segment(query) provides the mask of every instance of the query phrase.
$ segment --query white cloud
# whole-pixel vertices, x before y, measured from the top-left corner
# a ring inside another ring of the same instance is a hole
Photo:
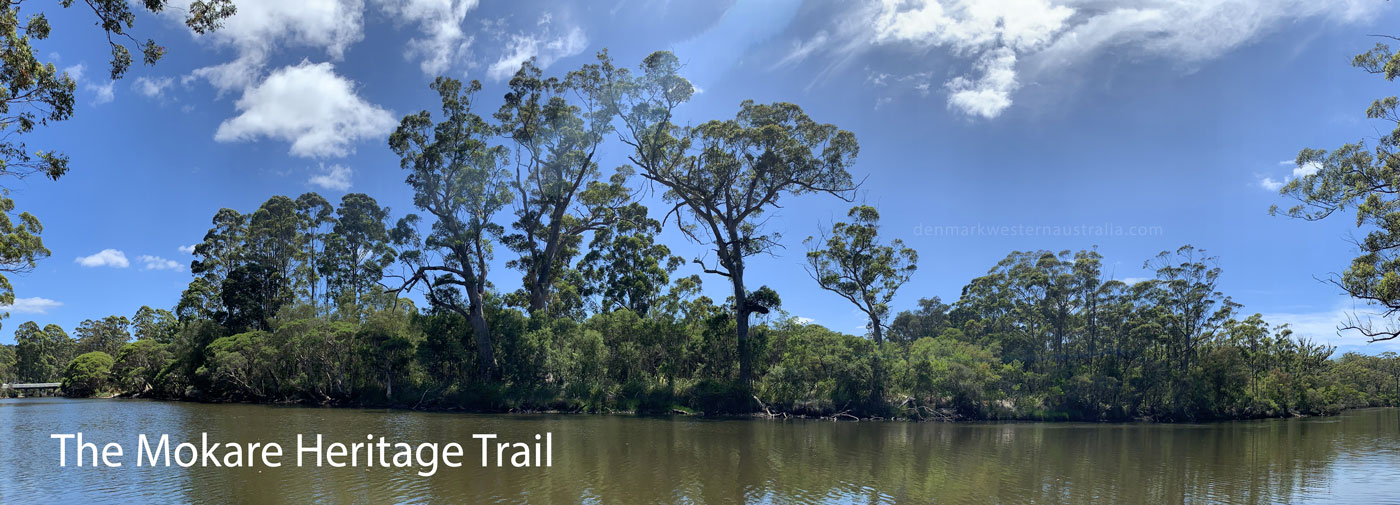
[[[1284,162],[1285,165],[1294,165],[1290,175],[1294,178],[1305,177],[1303,176],[1312,175],[1321,169],[1321,164],[1315,161],[1312,161],[1299,165],[1295,162],[1290,161],[1288,162]]]
[[[1271,176],[1266,176],[1259,179],[1258,183],[1260,187],[1268,191],[1275,192],[1279,191],[1283,186],[1292,180],[1316,173],[1322,166],[1316,162],[1309,162],[1299,165],[1294,161],[1287,160],[1279,162],[1280,165],[1291,166],[1293,167],[1290,174],[1285,176],[1280,180],[1275,179]]]
[[[190,245],[183,245],[178,247],[178,251],[182,253],[189,254],[193,254],[196,248],[196,244],[192,244]]]
[[[145,255],[141,255],[137,258],[143,265],[143,270],[183,270],[183,266],[181,263],[158,256]]]
[[[489,78],[497,81],[510,79],[523,63],[531,58],[536,58],[536,65],[543,70],[559,59],[579,54],[587,47],[587,37],[579,27],[571,27],[565,34],[556,36],[548,28],[549,23],[545,21],[546,31],[540,35],[518,34],[511,36],[506,48],[499,60],[489,66],[486,73]]]
[[[80,63],[64,68],[63,71],[65,73],[76,82],[81,80],[84,74],[85,68],[85,64]]]
[[[309,47],[323,50],[331,59],[340,60],[350,46],[363,39],[364,0],[239,0],[237,14],[226,20],[221,28],[207,35],[215,44],[236,49],[238,56],[230,62],[198,69],[192,72],[192,76],[206,79],[221,92],[234,90],[251,85],[261,76],[269,56],[279,47]]]
[[[182,84],[186,84],[198,78],[204,79],[217,89],[220,95],[226,92],[248,88],[255,84],[261,76],[264,57],[260,54],[242,55],[235,60],[220,64],[195,69],[192,73],[182,79]]]
[[[111,102],[114,98],[114,81],[109,81],[100,85],[89,83],[85,85],[85,89],[94,92],[94,98],[91,103],[95,106]]]
[[[1112,49],[1115,55],[1131,58],[1147,57],[1185,63],[1205,61],[1262,38],[1272,30],[1298,20],[1323,17],[1348,23],[1364,19],[1382,3],[1363,0],[1312,1],[1308,0],[870,0],[837,17],[840,24],[824,30],[788,54],[781,62],[799,61],[818,46],[806,44],[818,41],[828,50],[841,56],[835,65],[864,60],[858,56],[877,47],[923,56],[940,49],[948,56],[968,62],[968,71],[945,82],[949,107],[974,116],[993,118],[1011,106],[1020,82],[1041,82],[1065,79],[1066,68],[1100,56]],[[828,31],[834,34],[831,41],[822,40]]]
[[[363,138],[379,138],[393,128],[395,121],[388,111],[366,101],[356,94],[353,82],[336,74],[331,63],[303,63],[278,69],[257,86],[246,89],[236,105],[241,114],[220,124],[214,138],[221,142],[244,141],[265,137],[291,142],[290,153],[295,156],[312,157],[344,156],[353,151],[351,144]]]
[[[311,184],[327,190],[346,191],[350,189],[351,185],[351,178],[353,171],[348,167],[338,164],[334,164],[328,167],[321,165],[322,173],[311,177],[308,181]]]
[[[1019,87],[1015,70],[1016,54],[1011,48],[1002,47],[983,54],[975,67],[981,71],[982,76],[974,81],[963,76],[956,77],[945,85],[949,92],[948,106],[972,115],[987,118],[994,118],[1011,105],[1010,95]]]
[[[161,96],[165,90],[173,84],[173,79],[169,77],[150,78],[144,76],[136,78],[133,84],[133,89],[145,96],[151,98],[156,98]]]
[[[37,314],[45,314],[48,310],[62,306],[63,303],[50,299],[39,297],[30,297],[26,298],[15,298],[13,303],[9,305],[0,305],[0,312],[7,312]]]
[[[423,35],[410,40],[405,51],[405,59],[420,59],[420,68],[426,74],[434,76],[444,73],[452,65],[466,56],[473,41],[462,29],[467,13],[478,5],[478,0],[376,0],[388,13],[404,22],[417,24]]]
[[[75,258],[75,262],[85,267],[99,267],[104,266],[118,268],[125,268],[129,266],[129,261],[122,251],[114,249],[105,249],[89,256]]]

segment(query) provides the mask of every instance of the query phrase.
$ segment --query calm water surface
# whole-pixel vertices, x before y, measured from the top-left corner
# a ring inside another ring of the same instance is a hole
[[[1032,423],[942,424],[867,422],[659,419],[618,416],[513,416],[139,401],[139,400],[0,399],[0,503],[518,503],[1128,503],[1400,503],[1400,412],[1394,409],[1353,410],[1337,417],[1185,425]],[[296,434],[318,434],[330,441],[359,442],[368,434],[411,443],[459,441],[467,448],[468,466],[440,469],[434,477],[418,477],[416,469],[295,467]],[[172,441],[199,441],[201,431],[218,441],[280,443],[286,454],[282,468],[134,467],[137,434],[170,434]],[[476,433],[496,433],[503,439],[527,440],[544,431],[553,433],[552,468],[480,468]],[[120,442],[126,450],[122,468],[58,467],[58,444],[48,434],[79,431],[91,442]]]

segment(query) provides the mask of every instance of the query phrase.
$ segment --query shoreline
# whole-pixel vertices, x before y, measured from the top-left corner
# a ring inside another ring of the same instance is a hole
[[[1185,425],[1233,422],[1335,417],[1350,411],[1400,408],[1396,406],[1369,406],[1345,408],[1333,413],[1314,414],[1296,413],[1286,416],[1266,416],[1174,421],[1145,418],[1105,420],[1014,418],[994,419],[951,418],[933,419],[844,415],[816,416],[801,414],[767,414],[759,412],[744,414],[706,414],[677,409],[669,413],[640,413],[628,410],[614,410],[594,412],[541,409],[497,410],[439,407],[415,408],[410,407],[298,402],[294,401],[274,402],[209,400],[111,395],[107,396],[75,397],[57,395],[48,397],[5,398],[10,399],[59,398],[75,400],[133,400],[213,405],[224,404],[323,409],[381,410],[446,414],[572,416],[610,416],[664,419],[683,418],[710,420],[731,420],[869,422],[952,424],[1092,424]]]

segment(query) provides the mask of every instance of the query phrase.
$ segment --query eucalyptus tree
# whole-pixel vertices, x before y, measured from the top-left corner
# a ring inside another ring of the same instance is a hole
[[[504,237],[502,242],[520,255],[509,265],[524,272],[525,306],[530,313],[547,308],[551,290],[578,250],[583,233],[600,229],[612,219],[615,209],[625,204],[630,196],[625,186],[627,171],[620,170],[608,180],[602,179],[597,160],[600,147],[613,129],[613,113],[606,95],[611,89],[603,75],[590,67],[569,73],[566,78],[544,77],[532,59],[525,61],[510,81],[503,105],[495,115],[502,132],[515,146],[515,174],[510,184],[514,197],[517,220],[512,224],[515,232]]]
[[[303,293],[314,308],[318,306],[320,299],[327,295],[321,288],[325,280],[326,243],[336,221],[333,214],[334,209],[326,199],[317,193],[308,191],[296,199],[297,232],[301,239],[300,261],[295,271],[296,287],[299,293]]]
[[[1218,258],[1206,255],[1205,251],[1185,244],[1174,252],[1163,251],[1155,259],[1145,262],[1144,269],[1154,270],[1157,276],[1146,294],[1157,309],[1157,316],[1164,333],[1169,369],[1174,373],[1172,407],[1177,415],[1188,414],[1188,396],[1190,374],[1198,349],[1216,339],[1238,305],[1218,290],[1220,272]]]
[[[1077,320],[1076,308],[1080,301],[1074,297],[1078,291],[1074,284],[1077,280],[1070,254],[1067,250],[1057,254],[1046,251],[1040,252],[1031,275],[1030,282],[1038,284],[1038,291],[1043,295],[1037,306],[1041,313],[1040,319],[1045,322],[1045,327],[1048,332],[1048,340],[1053,357],[1064,369],[1067,359],[1067,342],[1071,339]]]
[[[822,289],[834,292],[853,304],[869,319],[867,325],[877,346],[882,346],[885,324],[889,311],[889,304],[900,287],[907,282],[917,268],[918,253],[897,238],[887,246],[878,240],[879,214],[875,208],[862,205],[851,208],[847,215],[851,222],[836,222],[829,234],[823,234],[819,240],[809,236],[806,241],[808,248],[806,270]]]
[[[796,105],[790,103],[758,104],[746,99],[733,119],[708,121],[695,126],[682,127],[672,122],[675,109],[693,95],[694,87],[679,74],[680,61],[667,51],[650,54],[641,64],[642,73],[634,77],[624,69],[615,68],[605,53],[589,69],[612,83],[608,97],[622,122],[621,139],[633,149],[629,157],[645,180],[664,189],[663,199],[673,207],[665,215],[675,217],[678,229],[690,240],[713,247],[714,259],[707,264],[704,256],[693,260],[706,272],[727,278],[732,286],[741,382],[749,385],[752,372],[752,352],[749,341],[749,315],[768,312],[768,308],[750,300],[744,277],[747,257],[770,252],[781,244],[779,234],[765,231],[764,226],[784,196],[823,192],[847,200],[857,187],[848,171],[859,149],[854,135],[833,125],[815,122]]]
[[[1400,275],[1400,169],[1400,98],[1390,96],[1373,101],[1366,111],[1366,117],[1394,127],[1368,146],[1366,141],[1345,144],[1331,151],[1309,148],[1301,150],[1296,159],[1297,171],[1303,173],[1280,188],[1280,194],[1296,199],[1298,203],[1285,211],[1288,216],[1311,221],[1324,219],[1335,213],[1354,210],[1356,227],[1368,229],[1366,236],[1356,243],[1360,253],[1340,275],[1333,278],[1332,282],[1353,298],[1380,309],[1382,318],[1388,319],[1400,312],[1400,284],[1394,280]],[[1385,44],[1377,44],[1374,48],[1355,57],[1352,65],[1393,82],[1400,73],[1400,55]],[[1400,336],[1400,327],[1375,327],[1370,320],[1352,316],[1338,330],[1355,330],[1374,341],[1387,340]],[[1279,210],[1274,205],[1269,212],[1275,213]]]
[[[301,250],[300,243],[305,237],[298,230],[297,204],[287,196],[277,195],[267,200],[254,212],[248,216],[248,229],[243,247],[249,262],[261,264],[284,279],[293,279]]]
[[[584,291],[587,296],[597,297],[600,311],[609,312],[624,308],[644,316],[656,305],[670,283],[670,274],[678,268],[683,260],[672,255],[668,247],[656,241],[655,235],[661,231],[661,223],[649,217],[647,206],[634,202],[617,210],[616,217],[605,227],[595,231],[590,242],[588,252],[582,259],[578,268],[584,281]]]
[[[131,337],[129,329],[130,320],[123,316],[108,316],[104,318],[95,320],[91,319],[82,321],[75,329],[77,337],[77,354],[82,354],[101,351],[110,355],[115,355],[123,345],[130,341]]]
[[[165,309],[155,309],[144,305],[139,308],[130,321],[134,337],[138,340],[152,340],[164,344],[171,343],[179,329],[176,315]]]
[[[918,309],[902,311],[895,315],[889,326],[889,331],[887,339],[898,344],[907,345],[922,337],[937,337],[945,330],[953,326],[949,314],[952,307],[942,302],[941,298],[937,296],[929,298],[922,298],[917,301]]]
[[[69,362],[76,354],[76,343],[57,325],[49,325],[42,329],[35,323],[31,321],[19,325],[15,332],[16,379],[26,382],[48,382],[58,379]]]
[[[394,231],[394,240],[402,249],[399,256],[408,267],[408,273],[395,291],[410,290],[421,282],[427,285],[426,296],[432,305],[461,315],[470,323],[477,350],[478,367],[483,377],[494,380],[499,374],[491,334],[485,315],[488,263],[492,255],[491,238],[500,236],[504,230],[492,222],[493,216],[510,203],[511,195],[504,167],[509,152],[502,146],[491,145],[492,127],[471,110],[471,100],[482,85],[475,80],[465,87],[455,79],[438,77],[430,87],[441,97],[443,119],[435,124],[428,110],[405,116],[389,140],[390,147],[401,158],[401,167],[410,173],[406,180],[414,192],[414,205],[432,216],[431,233],[421,238],[414,228],[419,219],[414,214],[400,220]],[[461,289],[466,299],[451,295],[453,289]]]
[[[59,71],[52,62],[41,61],[33,44],[51,37],[52,28],[43,12],[37,7],[26,17],[20,12],[41,4],[35,1],[13,0],[0,7],[0,176],[23,178],[36,173],[55,181],[69,171],[69,157],[59,150],[30,148],[25,141],[35,130],[50,123],[68,120],[75,114],[75,77]],[[86,7],[96,16],[96,24],[104,34],[111,56],[109,77],[114,80],[124,76],[133,60],[132,48],[139,50],[143,63],[152,65],[165,54],[166,48],[150,40],[140,42],[131,34],[138,13],[142,8],[153,13],[163,12],[171,4],[166,0],[146,0],[140,3],[123,0],[85,0]],[[37,217],[27,212],[18,212],[7,188],[0,188],[0,305],[10,305],[14,299],[13,287],[4,274],[27,272],[50,253],[40,238],[42,227]],[[224,19],[235,13],[232,0],[196,0],[188,4],[184,18],[185,24],[199,35],[217,29]],[[66,0],[57,4],[65,8],[72,6],[74,1]]]
[[[200,243],[195,246],[194,255],[198,258],[191,262],[190,270],[195,277],[182,295],[176,312],[183,318],[200,317],[208,319],[216,319],[227,310],[220,299],[225,279],[245,262],[246,252],[244,247],[248,232],[248,217],[232,209],[222,208],[213,216],[212,225]]]
[[[362,193],[351,193],[344,196],[336,210],[336,217],[331,235],[326,238],[326,268],[328,289],[334,289],[338,294],[349,297],[351,302],[355,303],[382,279],[384,269],[394,262],[395,258],[391,245],[387,220],[391,209],[379,206],[372,197]]]
[[[1092,374],[1096,356],[1099,354],[1102,341],[1102,314],[1104,301],[1108,293],[1103,289],[1102,256],[1095,250],[1077,251],[1073,256],[1071,285],[1080,307],[1079,322],[1080,328],[1079,339]]]

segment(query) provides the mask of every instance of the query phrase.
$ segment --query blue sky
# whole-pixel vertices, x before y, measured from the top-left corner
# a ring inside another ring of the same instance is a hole
[[[173,17],[142,15],[136,30],[170,48],[167,57],[154,67],[137,66],[120,82],[107,81],[105,43],[81,9],[50,9],[55,38],[37,46],[80,81],[76,118],[34,134],[29,145],[66,150],[74,170],[59,182],[33,179],[8,182],[18,206],[40,217],[51,256],[33,272],[13,278],[18,298],[0,340],[12,343],[12,329],[27,319],[72,328],[83,319],[133,313],[141,305],[171,307],[190,278],[186,247],[199,241],[219,207],[250,211],[271,195],[318,191],[334,201],[347,192],[367,192],[400,216],[413,210],[400,168],[384,139],[402,115],[436,107],[427,83],[437,74],[483,81],[482,115],[494,112],[510,71],[531,55],[555,75],[589,62],[603,47],[628,66],[655,49],[675,50],[701,92],[680,111],[685,121],[732,117],[742,99],[797,102],[814,118],[855,132],[862,148],[854,173],[866,179],[859,198],[881,210],[885,235],[901,238],[920,252],[920,269],[895,300],[900,310],[929,295],[955,300],[961,287],[1013,250],[1099,248],[1113,277],[1146,278],[1141,263],[1159,251],[1190,243],[1220,257],[1224,291],[1253,311],[1346,349],[1392,349],[1331,330],[1352,304],[1318,278],[1343,269],[1354,252],[1345,239],[1359,234],[1347,216],[1312,224],[1266,214],[1270,204],[1288,204],[1268,189],[1291,176],[1300,147],[1330,147],[1378,135],[1363,113],[1372,98],[1393,94],[1389,84],[1350,67],[1349,61],[1397,24],[1395,8],[1385,1],[1205,0],[1057,0],[858,2],[485,2],[454,0],[243,0],[238,15],[216,34],[195,38]],[[777,288],[788,311],[840,330],[858,332],[864,321],[844,300],[817,289],[802,269],[802,239],[844,215],[847,205],[828,197],[790,198],[770,224],[788,247],[753,261],[749,283]],[[498,258],[491,281],[513,290],[520,277]],[[669,228],[662,239],[689,257],[700,250]],[[605,167],[619,165],[625,153],[609,144]],[[707,278],[709,294],[723,300],[723,283]]]

